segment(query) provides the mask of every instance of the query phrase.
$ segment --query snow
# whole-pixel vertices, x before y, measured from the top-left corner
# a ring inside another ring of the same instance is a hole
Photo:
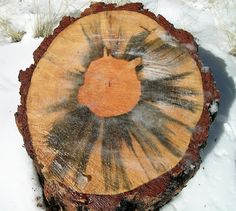
[[[208,145],[202,153],[203,162],[200,169],[194,178],[189,181],[186,188],[168,204],[161,209],[163,211],[197,211],[201,210],[214,211],[235,211],[236,203],[236,114],[235,88],[236,74],[236,58],[228,54],[234,42],[229,35],[235,33],[236,29],[235,19],[236,17],[236,2],[233,0],[216,0],[212,1],[200,0],[146,0],[141,2],[143,2],[146,7],[157,14],[161,14],[165,17],[177,27],[182,28],[192,33],[196,38],[197,43],[200,45],[199,53],[205,66],[202,71],[209,72],[208,66],[211,68],[218,87],[221,92],[221,99],[219,109],[217,102],[213,102],[210,108],[212,114],[218,110],[218,114],[211,128],[208,141]],[[18,43],[11,43],[4,37],[0,30],[0,62],[1,66],[0,77],[0,126],[1,130],[0,137],[0,164],[1,168],[0,185],[0,210],[7,211],[17,210],[20,211],[34,211],[45,210],[45,208],[37,207],[37,203],[41,202],[42,192],[33,165],[24,148],[22,138],[15,125],[14,114],[19,103],[19,84],[17,79],[19,70],[27,68],[33,61],[32,54],[43,39],[33,39],[33,28],[35,13],[35,8],[31,0],[0,0],[0,12],[1,16],[6,17],[19,28],[27,32],[22,41]],[[82,9],[89,5],[88,1],[84,0],[79,0],[55,1],[50,1],[56,7],[56,11],[74,12],[75,10]],[[47,8],[48,0],[41,0],[40,4]],[[67,2],[65,6],[63,2]]]
[[[212,116],[218,112],[218,103],[215,99],[210,106],[209,108],[209,112],[210,112]]]
[[[0,185],[0,202],[1,200],[0,210],[6,211],[15,210],[41,210],[36,207],[37,202],[36,198],[42,195],[40,186],[39,188],[38,180],[32,162],[29,158],[23,146],[22,138],[17,129],[15,124],[14,115],[15,112],[19,103],[19,93],[18,73],[20,69],[25,69],[29,64],[33,62],[32,55],[33,50],[38,46],[41,40],[33,40],[30,36],[26,35],[22,42],[18,43],[7,44],[0,46],[0,62],[1,66],[0,79],[0,96],[1,100],[0,109],[0,126],[1,130],[0,141],[0,164],[1,168]]]
[[[210,71],[210,67],[207,66],[203,66],[201,70],[203,73],[208,73]]]

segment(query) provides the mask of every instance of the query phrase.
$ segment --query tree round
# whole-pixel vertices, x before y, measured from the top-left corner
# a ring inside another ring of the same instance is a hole
[[[209,126],[212,121],[211,115],[208,109],[211,103],[219,101],[219,95],[210,72],[201,71],[202,65],[197,54],[197,46],[192,36],[188,32],[176,29],[160,15],[156,17],[154,14],[144,9],[142,4],[134,3],[118,7],[112,4],[96,3],[82,13],[80,18],[65,17],[52,35],[45,39],[34,53],[35,64],[25,71],[21,71],[19,77],[21,84],[21,103],[16,114],[17,125],[24,138],[26,149],[34,161],[44,189],[44,195],[49,207],[56,209],[74,210],[78,209],[101,210],[134,210],[157,209],[162,206],[181,190],[198,169],[201,161],[199,154],[200,148],[206,144]]]

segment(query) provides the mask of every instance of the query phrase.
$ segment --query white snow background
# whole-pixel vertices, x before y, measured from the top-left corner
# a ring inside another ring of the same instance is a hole
[[[236,103],[235,99],[236,95],[235,87],[236,75],[236,58],[228,53],[236,43],[232,36],[236,31],[236,0],[148,0],[143,2],[146,7],[157,14],[161,14],[178,28],[182,28],[192,33],[200,47],[199,50],[201,58],[205,65],[211,67],[218,88],[221,92],[221,100],[217,118],[211,128],[207,146],[202,153],[203,162],[195,177],[189,181],[186,188],[168,204],[160,210],[165,211],[236,211]],[[0,16],[8,19],[18,28],[27,32],[20,43],[11,43],[0,30],[0,168],[0,211],[42,211],[46,208],[37,207],[37,203],[42,203],[42,192],[32,162],[23,146],[23,140],[16,127],[14,114],[20,101],[18,75],[20,69],[25,70],[33,61],[32,53],[39,45],[42,39],[33,38],[33,31],[35,16],[34,0],[0,0]],[[64,0],[66,6],[62,11],[74,12],[80,9],[82,10],[89,5],[89,1],[81,0]],[[61,13],[61,0],[51,0],[52,6]],[[41,7],[47,8],[49,0],[40,0]],[[216,111],[215,105],[211,110]]]

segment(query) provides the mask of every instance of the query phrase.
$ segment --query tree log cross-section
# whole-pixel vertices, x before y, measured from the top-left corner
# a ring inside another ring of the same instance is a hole
[[[181,190],[198,169],[201,162],[199,150],[206,145],[209,127],[215,115],[211,111],[211,105],[219,103],[219,92],[216,88],[211,72],[203,67],[197,53],[197,46],[192,35],[185,31],[176,29],[161,15],[156,16],[144,8],[141,3],[131,3],[119,7],[114,4],[94,3],[77,18],[64,17],[52,35],[44,39],[40,46],[34,53],[34,64],[19,74],[21,103],[15,116],[17,125],[24,139],[26,150],[33,160],[42,185],[47,210],[95,210],[109,211],[157,210]]]

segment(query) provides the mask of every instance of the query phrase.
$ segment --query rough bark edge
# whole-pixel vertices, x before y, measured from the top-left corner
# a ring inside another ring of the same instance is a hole
[[[28,153],[33,160],[44,190],[44,195],[48,206],[48,210],[59,210],[61,208],[69,209],[69,208],[81,210],[119,210],[157,210],[168,202],[175,195],[179,193],[200,167],[201,160],[199,152],[206,145],[206,141],[208,137],[208,132],[210,125],[213,121],[213,117],[209,111],[209,107],[213,101],[219,102],[220,95],[215,85],[211,71],[205,72],[201,70],[203,66],[197,54],[198,47],[191,34],[181,29],[175,29],[173,25],[168,22],[162,15],[157,16],[148,10],[144,9],[142,3],[132,3],[117,7],[115,4],[95,3],[83,12],[79,18],[64,17],[52,35],[44,39],[39,47],[34,53],[34,64],[24,71],[21,70],[19,74],[19,80],[21,83],[20,93],[21,97],[21,105],[18,106],[18,110],[15,116],[18,128],[24,139],[25,147]],[[45,181],[39,164],[37,161],[32,144],[27,119],[26,103],[28,91],[30,86],[32,76],[37,64],[48,48],[56,36],[69,25],[82,17],[108,10],[125,10],[138,12],[147,16],[153,19],[182,44],[190,44],[194,46],[189,52],[196,62],[201,73],[203,83],[204,95],[204,108],[200,119],[192,136],[188,149],[183,158],[173,169],[159,177],[131,191],[111,196],[101,195],[83,194],[73,191],[62,184],[58,185]]]

